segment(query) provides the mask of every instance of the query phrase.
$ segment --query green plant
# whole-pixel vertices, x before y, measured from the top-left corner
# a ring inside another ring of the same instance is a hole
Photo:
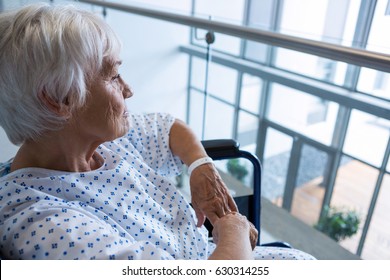
[[[360,222],[360,218],[356,212],[351,210],[344,211],[340,209],[333,207],[327,207],[324,214],[317,223],[314,227],[322,232],[326,234],[337,242],[345,239],[345,238],[353,236],[358,230]]]
[[[238,180],[242,182],[244,182],[243,181],[245,177],[248,173],[246,166],[240,163],[239,159],[229,159],[227,163],[227,169],[230,174]]]

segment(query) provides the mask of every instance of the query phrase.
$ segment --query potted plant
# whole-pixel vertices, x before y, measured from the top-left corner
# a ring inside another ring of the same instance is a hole
[[[244,181],[245,176],[247,176],[248,172],[246,166],[240,163],[239,159],[235,158],[236,159],[229,159],[227,163],[227,169],[230,174],[238,180],[242,182]]]
[[[360,221],[360,217],[355,211],[351,210],[346,210],[339,209],[335,207],[326,207],[324,215],[320,218],[318,222],[314,227],[320,231],[326,234],[333,239],[338,242],[352,236],[357,233],[359,227]]]

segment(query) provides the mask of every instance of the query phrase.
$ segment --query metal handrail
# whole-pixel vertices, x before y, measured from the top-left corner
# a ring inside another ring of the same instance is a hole
[[[152,18],[189,26],[213,31],[262,43],[310,54],[356,65],[370,68],[386,72],[390,72],[390,55],[354,48],[328,43],[267,31],[257,29],[249,27],[237,25],[183,15],[168,12],[111,2],[104,1],[82,0],[77,1],[109,8]]]

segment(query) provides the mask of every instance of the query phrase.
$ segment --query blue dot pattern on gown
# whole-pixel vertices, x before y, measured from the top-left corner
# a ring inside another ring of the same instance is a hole
[[[126,136],[99,146],[97,150],[103,157],[105,161],[101,168],[93,171],[80,173],[56,171],[39,168],[24,168],[8,174],[0,179],[0,249],[4,257],[12,259],[206,259],[208,255],[207,234],[205,229],[196,227],[195,215],[189,204],[178,191],[172,182],[167,178],[181,173],[182,162],[170,152],[169,145],[169,131],[175,119],[168,114],[148,114],[130,116],[131,128]]]

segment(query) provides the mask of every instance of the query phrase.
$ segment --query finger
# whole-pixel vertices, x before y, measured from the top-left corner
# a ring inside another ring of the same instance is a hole
[[[237,212],[238,212],[238,208],[233,198],[230,196],[228,200],[228,206],[230,210],[230,211]]]
[[[209,218],[209,220],[211,215],[216,215],[218,219],[226,215],[227,212],[230,212],[227,201],[224,196],[217,196],[219,197],[215,197],[215,199],[209,202],[208,201],[208,205],[205,205],[205,209],[203,209],[206,215]]]
[[[204,224],[204,223],[206,219],[206,217],[202,211],[197,208],[198,209],[194,209],[195,211],[195,212],[197,219],[197,225],[195,226],[200,227]]]
[[[212,225],[214,226],[214,225],[218,220],[218,219],[223,216],[219,216],[215,213],[209,213],[207,216],[207,217]]]
[[[250,238],[252,249],[252,250],[256,247],[258,239],[258,232],[257,230],[252,223],[249,222],[250,226]]]

